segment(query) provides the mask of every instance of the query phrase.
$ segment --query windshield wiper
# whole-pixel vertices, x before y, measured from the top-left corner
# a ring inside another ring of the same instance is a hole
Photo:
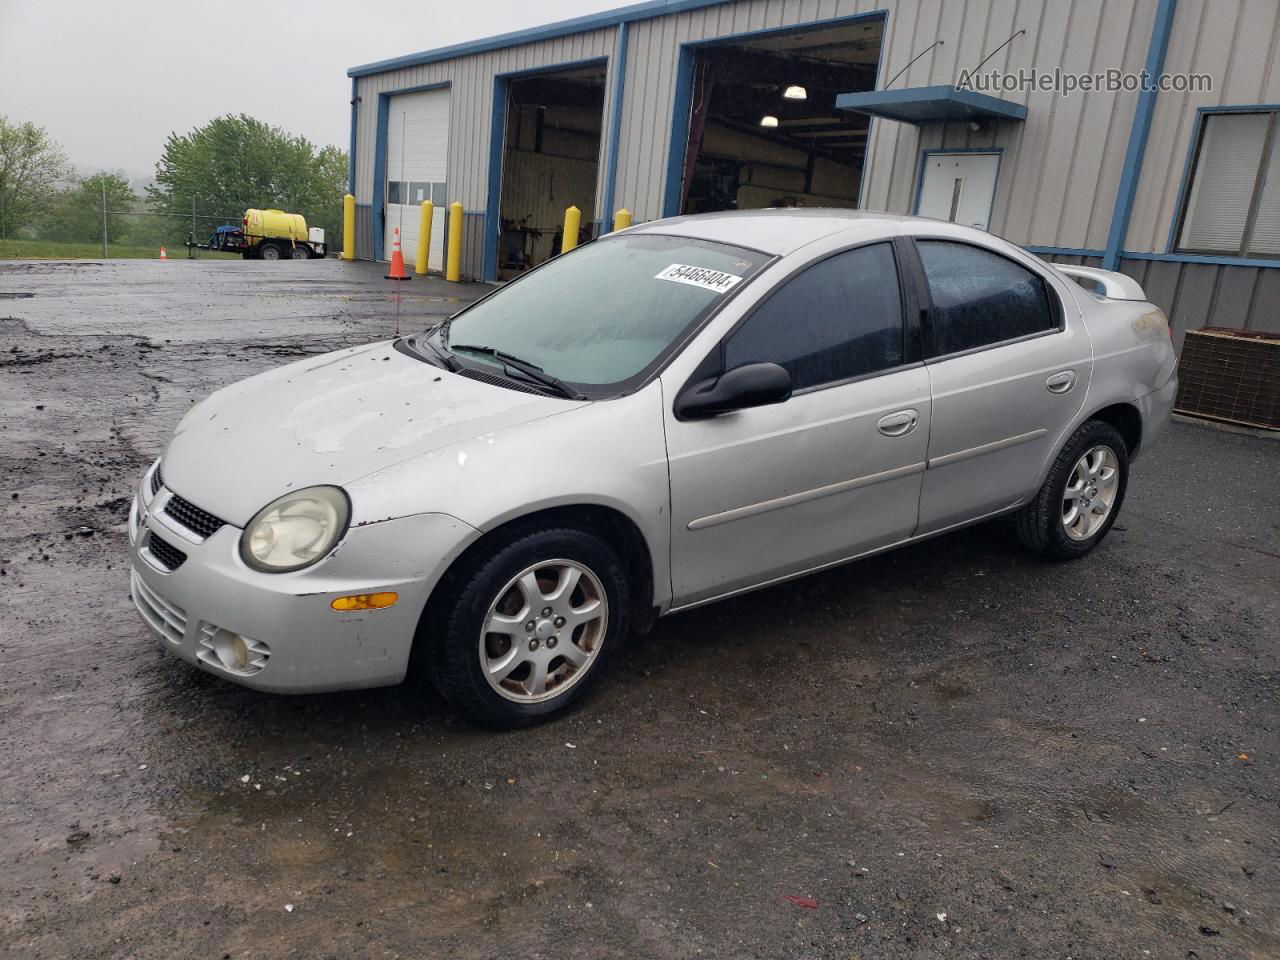
[[[544,371],[541,367],[507,353],[486,345],[450,344],[449,349],[454,352],[465,351],[476,353],[497,359],[509,375],[512,370],[524,376],[514,378],[534,383],[550,389],[569,399],[580,400],[587,399],[584,395],[575,390],[562,380]]]

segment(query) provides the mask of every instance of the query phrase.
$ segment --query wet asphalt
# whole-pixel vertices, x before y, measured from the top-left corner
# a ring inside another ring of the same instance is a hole
[[[377,265],[279,262],[0,262],[0,956],[18,958],[326,957],[593,958],[1273,958],[1280,956],[1280,479],[1280,441],[1182,422],[1136,463],[1120,523],[1092,557],[1064,565],[1029,556],[996,523],[665,620],[635,640],[593,699],[568,717],[532,730],[499,735],[465,726],[419,685],[294,699],[238,689],[165,655],[145,632],[128,599],[125,521],[132,490],[185,408],[215,388],[290,359],[390,336],[396,306]],[[417,279],[401,289],[402,330],[449,313],[486,288]]]

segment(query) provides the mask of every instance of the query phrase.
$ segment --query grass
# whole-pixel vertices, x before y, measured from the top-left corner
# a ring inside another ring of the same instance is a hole
[[[72,243],[38,240],[0,240],[0,259],[103,259],[101,243]],[[108,244],[108,259],[157,259],[159,255],[159,245],[151,246],[116,245]],[[238,254],[196,250],[196,256],[200,259],[241,259]],[[188,252],[184,246],[176,245],[167,247],[168,256],[173,259],[186,258]]]

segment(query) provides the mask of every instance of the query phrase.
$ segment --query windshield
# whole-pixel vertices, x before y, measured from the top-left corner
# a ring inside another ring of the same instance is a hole
[[[558,380],[587,387],[620,386],[642,374],[680,340],[682,334],[696,324],[770,259],[765,254],[721,244],[681,237],[646,234],[623,235],[589,244],[553,260],[457,315],[446,327],[446,346],[465,360],[503,366],[493,351],[537,367]]]

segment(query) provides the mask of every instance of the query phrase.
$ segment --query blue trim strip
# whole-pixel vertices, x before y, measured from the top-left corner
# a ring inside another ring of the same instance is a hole
[[[1115,270],[1118,265],[1122,248],[1126,237],[1139,180],[1148,137],[1157,100],[1157,90],[1144,90],[1139,93],[1134,120],[1127,148],[1103,262],[1103,269]],[[1159,0],[1145,66],[1146,75],[1151,82],[1161,75],[1172,29],[1176,0]]]
[[[494,74],[488,165],[488,184],[485,215],[485,235],[483,240],[481,279],[494,282],[497,278],[501,193],[507,111],[507,84],[510,79],[552,73],[593,65],[608,65],[609,57],[597,57],[540,66],[532,69]]]
[[[618,159],[629,43],[629,22],[623,22],[618,28],[616,57],[613,67],[615,78],[611,108],[610,128],[607,152],[602,214],[604,221],[600,233],[611,231],[613,221]]]
[[[694,51],[699,48],[738,42],[744,39],[765,36],[781,36],[811,31],[815,29],[877,19],[887,21],[888,13],[885,9],[812,21],[780,27],[767,28],[723,35],[682,43],[679,48],[675,88],[673,96],[672,123],[663,196],[663,217],[678,216],[683,184],[683,168],[691,109]],[[884,34],[882,30],[881,37],[881,52],[883,52]],[[866,157],[864,152],[863,176],[865,177]],[[860,184],[859,206],[862,201]]]
[[[500,224],[501,180],[505,139],[507,92],[507,80],[505,76],[495,75],[493,83],[488,169],[488,186],[486,200],[485,235],[482,247],[482,265],[481,278],[486,281],[496,281]]]
[[[996,176],[988,212],[988,228],[994,211],[995,200],[998,189],[1000,172],[1003,161],[1004,146],[994,146],[989,148],[967,147],[937,148],[921,148],[918,168],[914,201],[912,211],[913,215],[918,215],[927,158],[931,154],[959,154],[996,156],[997,160]]]
[[[663,218],[680,215],[684,162],[688,139],[694,66],[694,53],[691,45],[685,44],[679,48],[675,87],[674,87],[672,124],[667,163],[662,212]]]
[[[347,192],[354,195],[356,184],[356,160],[358,105],[357,80],[352,77],[351,86],[350,123],[350,137],[348,159],[348,181]]]
[[[929,86],[894,90],[878,90],[839,94],[835,101],[836,109],[861,112],[909,123],[932,122],[985,118],[1022,121],[1027,117],[1027,106],[1018,103],[978,92],[960,89],[950,85]]]
[[[609,11],[565,20],[546,25],[353,67],[347,71],[349,76],[355,77],[386,72],[392,70],[426,64],[555,38],[724,4],[733,0],[650,0]]]
[[[1028,246],[1024,248],[1039,256],[1075,256],[1099,258],[1104,257],[1105,251],[1100,249],[1080,248],[1048,246]]]
[[[1212,114],[1231,114],[1261,112],[1270,112],[1280,110],[1280,104],[1252,104],[1248,105],[1228,105],[1197,108],[1196,120],[1186,154],[1177,196],[1178,197],[1164,250],[1171,254],[1176,248],[1176,231],[1180,221],[1183,217],[1193,169],[1192,170],[1197,144],[1200,140],[1206,116]]]
[[[371,220],[373,261],[382,261],[384,252],[385,220],[384,187],[386,176],[386,159],[390,98],[390,94],[379,94],[377,105],[374,163],[371,206],[372,210]]]
[[[1186,254],[1162,253],[1138,253],[1125,251],[1121,253],[1121,259],[1126,259],[1195,264],[1271,268],[1280,268],[1280,259],[1216,256],[1206,256]]]

